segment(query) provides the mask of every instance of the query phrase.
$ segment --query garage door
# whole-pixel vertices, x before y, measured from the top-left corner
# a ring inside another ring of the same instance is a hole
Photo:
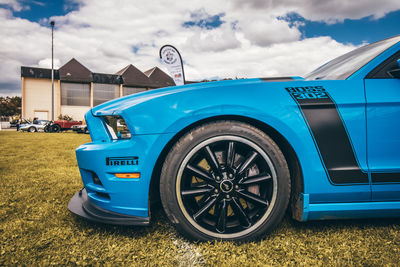
[[[38,118],[40,120],[48,120],[48,111],[35,111],[34,114],[34,116]]]

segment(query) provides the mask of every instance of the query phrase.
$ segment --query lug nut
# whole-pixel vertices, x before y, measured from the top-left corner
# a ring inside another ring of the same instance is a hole
[[[219,175],[218,177],[217,175],[216,180],[219,181],[220,179]]]
[[[229,199],[230,197],[230,195],[226,195],[226,198]]]
[[[229,174],[229,178],[233,178],[233,174]]]
[[[215,189],[214,192],[217,193],[218,193],[218,189]]]
[[[237,185],[235,185],[235,189],[239,189],[239,186]]]

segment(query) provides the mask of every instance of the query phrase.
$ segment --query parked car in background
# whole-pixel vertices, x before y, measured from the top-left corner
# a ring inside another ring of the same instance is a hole
[[[83,125],[84,124],[80,125],[74,125],[70,128],[74,131],[78,133],[82,133],[89,134],[89,131],[87,125]]]
[[[51,121],[47,120],[40,120],[36,121],[39,123],[35,124],[26,120],[29,123],[24,124],[21,124],[20,128],[20,132],[21,131],[33,132],[44,131],[45,126]]]
[[[15,128],[17,127],[18,119],[15,119],[11,121],[10,124],[10,128]],[[28,124],[31,123],[30,121],[22,117],[21,120],[20,125],[24,124]]]
[[[51,126],[51,132],[58,132],[62,131],[71,130],[73,125],[82,125],[82,122],[80,121],[70,121],[63,120],[59,121],[54,121]]]

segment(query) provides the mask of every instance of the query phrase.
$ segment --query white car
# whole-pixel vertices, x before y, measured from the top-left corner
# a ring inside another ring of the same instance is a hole
[[[37,123],[33,123],[23,124],[20,126],[20,131],[36,132],[40,131],[44,131],[44,129],[47,123],[51,121],[45,120],[38,120]]]

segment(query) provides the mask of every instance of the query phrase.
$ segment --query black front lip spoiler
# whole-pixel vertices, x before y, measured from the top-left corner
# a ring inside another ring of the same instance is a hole
[[[68,205],[69,211],[76,215],[91,221],[108,224],[121,225],[131,225],[144,226],[149,225],[150,221],[148,217],[143,217],[133,216],[122,214],[117,213],[105,210],[93,204],[88,198],[87,194],[86,189],[82,189],[73,196]]]

